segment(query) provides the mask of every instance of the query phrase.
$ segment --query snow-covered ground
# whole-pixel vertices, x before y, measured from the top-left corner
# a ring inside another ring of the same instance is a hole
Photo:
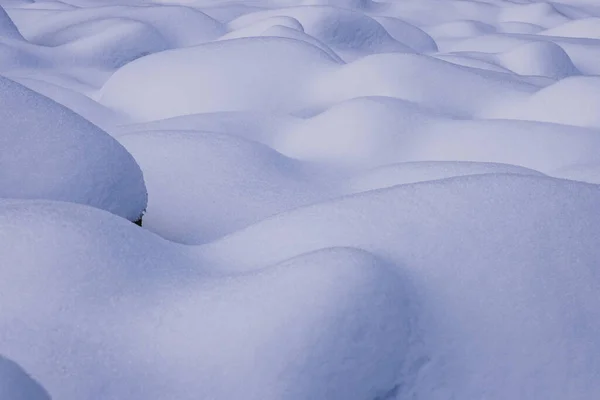
[[[0,400],[555,400],[592,400],[600,397],[600,6],[597,0],[534,1],[530,0],[155,0],[0,0]],[[143,215],[143,228],[132,224]]]

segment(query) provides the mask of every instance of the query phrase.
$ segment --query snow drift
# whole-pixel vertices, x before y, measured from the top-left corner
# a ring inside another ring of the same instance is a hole
[[[600,201],[600,9],[592,0],[546,1],[367,0],[127,1],[117,2],[4,0],[0,12],[0,396],[5,400],[160,399],[195,400],[382,400],[513,399],[590,400],[600,394],[600,224],[598,208]],[[143,229],[132,224],[145,211]]]
[[[0,132],[0,196],[7,198],[62,200],[85,204],[104,209],[133,221],[138,220],[146,206],[146,192],[141,171],[133,158],[122,146],[107,134],[78,115],[55,102],[8,79],[0,77],[0,118],[2,125]]]

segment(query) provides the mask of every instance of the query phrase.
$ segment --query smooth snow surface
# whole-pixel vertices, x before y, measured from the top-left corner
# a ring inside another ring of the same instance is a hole
[[[511,399],[588,400],[600,397],[600,47],[600,6],[593,0],[526,1],[492,0],[247,0],[66,1],[0,0],[0,400],[97,399],[160,400],[386,400]],[[144,213],[143,228],[132,224]]]

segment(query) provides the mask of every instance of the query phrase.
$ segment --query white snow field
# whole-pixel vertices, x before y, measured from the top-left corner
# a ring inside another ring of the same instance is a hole
[[[249,0],[0,0],[0,400],[599,400],[600,396],[600,2],[593,0]]]

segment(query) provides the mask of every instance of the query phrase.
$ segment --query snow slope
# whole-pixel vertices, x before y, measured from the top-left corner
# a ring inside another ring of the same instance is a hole
[[[11,201],[0,204],[1,250],[3,257],[0,323],[2,333],[1,345],[13,357],[25,361],[56,398],[92,398],[101,392],[105,397],[138,399],[175,397],[181,399],[211,398],[290,399],[314,398],[329,393],[351,399],[372,398],[393,386],[408,342],[408,311],[401,304],[405,303],[401,279],[391,272],[383,261],[359,249],[329,249],[291,259],[260,273],[235,276],[215,276],[213,269],[183,246],[175,245],[101,210],[68,203]],[[41,289],[45,294],[43,298],[37,295]],[[246,383],[231,385],[232,380]]]
[[[5,198],[44,199],[69,201],[98,207],[134,221],[140,217],[146,206],[147,196],[141,170],[128,152],[113,138],[77,114],[57,103],[8,79],[0,77],[0,118],[2,122],[0,133],[0,195]]]
[[[512,399],[591,400],[600,394],[600,78],[600,7],[594,0],[524,1],[500,0],[239,0],[119,0],[0,0],[0,400],[45,399],[383,400]],[[132,224],[143,214],[143,228]]]

